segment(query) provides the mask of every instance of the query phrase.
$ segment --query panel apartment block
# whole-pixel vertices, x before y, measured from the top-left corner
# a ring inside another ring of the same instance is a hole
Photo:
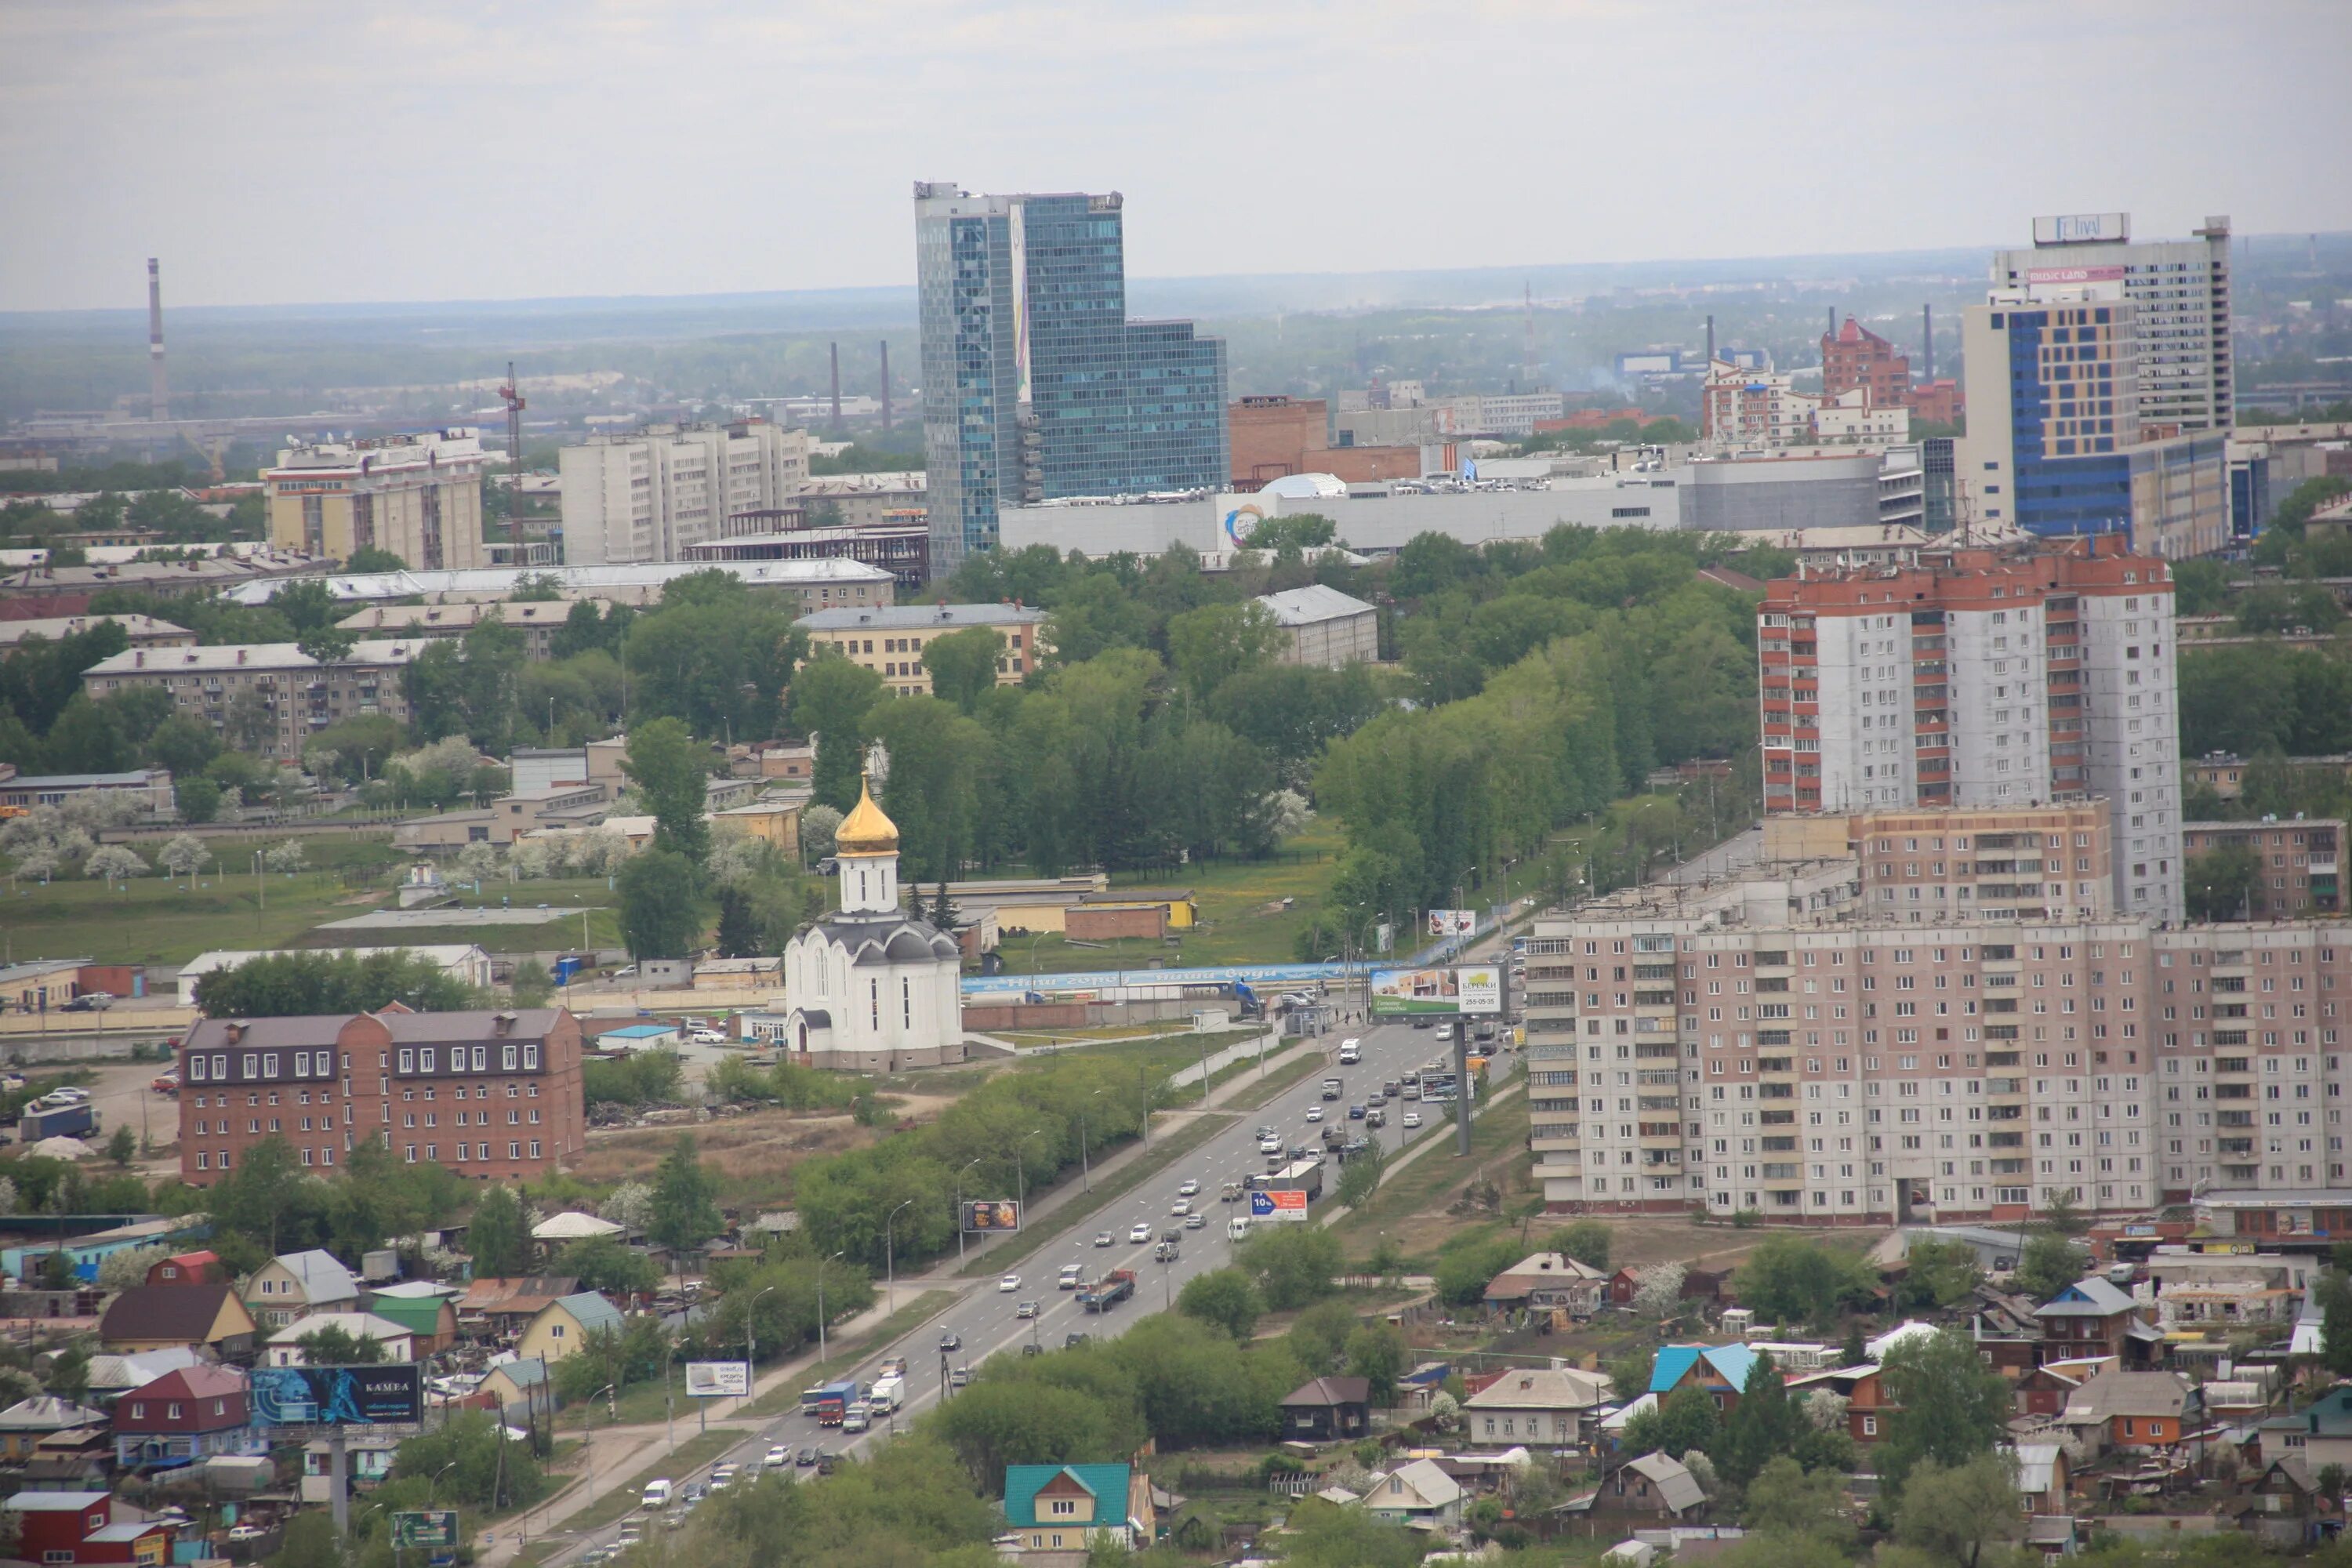
[[[2181,918],[2180,794],[2170,574],[2162,561],[2126,554],[2113,537],[2074,541],[2029,556],[1966,550],[1920,557],[1916,564],[1788,578],[1771,584],[1759,612],[1759,694],[1767,811],[1848,813],[1912,806],[2016,807],[2084,795],[2109,801],[2116,910],[2172,921]]]
[[[658,426],[627,436],[598,436],[559,454],[566,563],[589,565],[678,562],[689,559],[689,547],[723,537],[727,519],[738,513],[781,509],[793,501],[808,479],[810,441],[805,430],[783,430],[761,419],[725,424]]]

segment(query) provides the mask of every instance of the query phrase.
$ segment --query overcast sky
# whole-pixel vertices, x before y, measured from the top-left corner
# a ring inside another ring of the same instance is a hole
[[[0,310],[142,304],[144,257],[163,257],[167,304],[211,304],[688,293],[910,282],[912,180],[950,179],[974,190],[1121,189],[1128,198],[1129,269],[1139,276],[1401,268],[1891,249],[2024,240],[2034,213],[2129,209],[2138,234],[2183,234],[2210,211],[2251,233],[2352,228],[2351,2],[2329,0],[1948,0],[1933,6],[1872,0],[0,0]]]

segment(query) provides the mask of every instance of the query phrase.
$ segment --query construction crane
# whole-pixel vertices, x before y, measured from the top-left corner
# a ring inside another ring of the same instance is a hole
[[[519,567],[524,563],[524,555],[521,514],[522,490],[522,414],[527,403],[520,392],[513,362],[509,362],[508,382],[499,388],[499,394],[506,407],[510,465],[509,513],[509,541],[513,553],[512,564]]]

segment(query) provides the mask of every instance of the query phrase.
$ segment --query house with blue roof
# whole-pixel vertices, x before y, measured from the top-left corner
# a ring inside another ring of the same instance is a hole
[[[1006,1469],[1003,1506],[1008,1530],[998,1544],[1000,1556],[1030,1568],[1085,1568],[1092,1542],[1106,1536],[1129,1551],[1143,1551],[1153,1544],[1158,1530],[1149,1475],[1125,1463],[1010,1466]]]
[[[1698,1387],[1710,1394],[1718,1410],[1727,1414],[1735,1406],[1758,1360],[1757,1353],[1743,1342],[1719,1346],[1674,1345],[1661,1347],[1655,1354],[1649,1391],[1661,1402],[1685,1387]]]

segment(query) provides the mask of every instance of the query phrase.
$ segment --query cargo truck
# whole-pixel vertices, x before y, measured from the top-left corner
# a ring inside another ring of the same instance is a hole
[[[860,1389],[855,1380],[844,1380],[806,1389],[803,1396],[803,1411],[804,1415],[814,1415],[821,1426],[840,1426],[848,1405],[858,1398]]]
[[[1133,1294],[1136,1288],[1136,1277],[1131,1269],[1112,1269],[1101,1279],[1079,1293],[1078,1300],[1083,1310],[1089,1312],[1102,1312]]]
[[[874,1414],[887,1415],[895,1411],[904,1403],[906,1387],[904,1376],[893,1374],[877,1378],[867,1396],[867,1403]]]
[[[18,1142],[27,1145],[47,1138],[59,1136],[84,1137],[94,1132],[98,1126],[98,1118],[90,1104],[84,1101],[68,1105],[52,1106],[38,1110],[27,1109],[21,1114],[18,1125]]]

